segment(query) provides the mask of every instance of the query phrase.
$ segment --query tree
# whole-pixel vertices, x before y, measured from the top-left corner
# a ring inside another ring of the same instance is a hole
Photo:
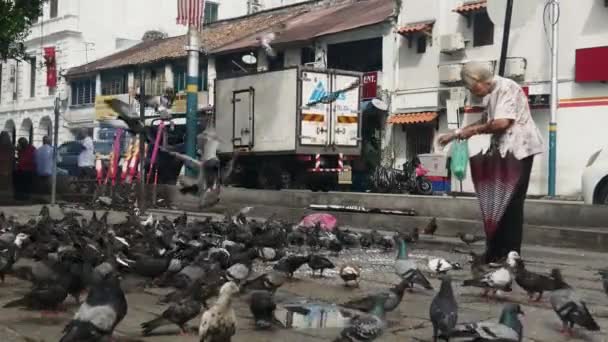
[[[23,59],[26,55],[25,50],[24,41],[30,33],[30,29],[35,20],[39,18],[42,14],[42,5],[47,0],[0,0],[0,36],[0,59],[3,60],[16,58],[17,59]]]

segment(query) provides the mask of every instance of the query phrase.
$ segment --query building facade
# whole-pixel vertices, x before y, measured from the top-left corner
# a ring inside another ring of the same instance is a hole
[[[94,80],[83,80],[68,88],[62,75],[70,68],[87,63],[138,44],[147,30],[159,31],[169,36],[184,35],[186,27],[176,25],[177,9],[177,0],[108,0],[101,2],[73,0],[51,0],[44,3],[43,15],[32,27],[25,44],[29,58],[25,61],[8,60],[0,63],[0,128],[8,131],[16,141],[20,136],[30,139],[39,146],[43,136],[51,133],[52,129],[54,99],[58,96],[62,99],[62,123],[60,129],[60,140],[70,139],[74,130],[80,127],[90,127],[94,124],[90,115],[78,115],[78,111],[69,112],[69,107],[84,108],[92,106],[97,94],[115,90],[97,88]],[[248,0],[211,0],[206,3],[205,21],[210,22],[248,14]],[[57,88],[47,88],[46,83],[46,66],[44,62],[43,51],[45,47],[55,47],[58,82]],[[113,87],[120,87],[119,82],[115,81]]]
[[[466,1],[448,0],[430,1],[404,0],[396,33],[401,35],[396,62],[396,84],[384,147],[394,157],[390,160],[397,166],[419,153],[440,152],[435,143],[437,136],[448,131],[448,120],[452,128],[479,120],[481,112],[463,90],[459,74],[462,63],[469,61],[488,62],[488,67],[497,70],[503,34],[502,25],[494,25],[491,18],[494,14],[485,1]],[[591,49],[586,60],[577,60],[581,49],[608,46],[608,9],[604,0],[561,1],[559,44],[559,109],[557,115],[557,194],[567,196],[580,194],[582,173],[591,154],[608,144],[605,135],[608,119],[605,113],[608,103],[608,88],[599,71],[595,73],[599,78],[579,81],[579,72],[587,68],[584,64],[602,57]],[[529,94],[532,115],[548,146],[550,77],[550,48],[551,20],[544,12],[544,0],[529,1],[525,10],[515,8],[506,65],[506,76],[518,81]],[[546,195],[548,180],[548,152],[535,158],[529,194]],[[466,192],[474,191],[469,179],[463,182],[462,190]],[[449,99],[459,102],[457,114],[450,108]],[[460,184],[454,182],[451,189],[460,191]]]

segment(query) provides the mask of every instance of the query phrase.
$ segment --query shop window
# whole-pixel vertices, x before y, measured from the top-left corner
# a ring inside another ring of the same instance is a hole
[[[474,14],[473,37],[473,47],[491,45],[494,43],[494,25],[490,19],[486,11],[485,11]]]
[[[418,54],[422,54],[426,52],[427,44],[427,36],[425,35],[420,35],[416,40],[417,52]]]

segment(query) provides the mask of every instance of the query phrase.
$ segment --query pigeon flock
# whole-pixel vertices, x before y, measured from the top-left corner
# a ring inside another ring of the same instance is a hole
[[[323,277],[326,270],[335,269],[345,285],[357,294],[362,267],[348,260],[338,268],[327,256],[337,255],[346,249],[374,247],[396,255],[393,268],[400,281],[389,288],[354,297],[346,302],[333,304],[356,313],[332,341],[372,341],[383,335],[388,325],[385,315],[400,306],[406,291],[434,291],[427,275],[439,277],[441,284],[429,307],[429,316],[433,331],[432,340],[483,341],[521,341],[525,334],[519,315],[524,314],[520,304],[506,302],[497,321],[459,322],[458,299],[452,287],[451,271],[464,269],[460,264],[441,258],[429,259],[425,269],[411,257],[409,249],[419,238],[419,233],[433,235],[438,228],[434,218],[425,228],[407,233],[382,234],[374,230],[363,232],[337,227],[328,232],[320,226],[302,227],[271,218],[263,222],[251,220],[241,211],[220,221],[189,219],[185,213],[174,219],[149,217],[144,220],[130,212],[122,223],[108,224],[108,212],[99,217],[95,212],[89,220],[74,212],[65,212],[62,219],[52,219],[48,207],[43,207],[39,215],[25,224],[0,213],[0,281],[9,275],[31,282],[31,287],[23,296],[3,304],[3,308],[20,308],[40,311],[44,316],[67,310],[64,302],[72,300],[79,304],[71,320],[65,327],[60,342],[104,341],[112,337],[115,329],[128,314],[128,302],[121,286],[124,277],[133,275],[146,281],[140,285],[173,289],[158,301],[164,308],[157,317],[141,324],[141,333],[144,338],[164,326],[176,326],[184,336],[192,333],[189,323],[198,323],[197,341],[230,341],[237,333],[237,318],[233,306],[236,296],[246,298],[252,317],[251,327],[262,330],[285,329],[284,324],[275,317],[277,290],[288,281],[295,281],[294,272],[308,264],[313,277]],[[545,292],[551,292],[549,302],[563,326],[562,333],[572,337],[575,326],[591,331],[600,329],[580,295],[565,282],[558,268],[545,275],[528,270],[522,257],[513,250],[502,264],[485,265],[480,256],[471,251],[470,276],[461,285],[480,288],[488,300],[503,300],[502,293],[512,291],[514,282],[527,293],[531,300],[540,301]],[[608,294],[608,269],[598,273]],[[254,272],[254,263],[269,266],[264,273]],[[467,245],[477,239],[460,236]],[[200,322],[191,322],[199,316]]]

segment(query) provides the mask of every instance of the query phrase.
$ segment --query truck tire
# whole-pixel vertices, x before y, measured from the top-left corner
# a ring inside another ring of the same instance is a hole
[[[596,201],[594,201],[594,204],[607,205],[608,205],[608,182],[606,181],[605,181],[598,190],[597,193]]]

